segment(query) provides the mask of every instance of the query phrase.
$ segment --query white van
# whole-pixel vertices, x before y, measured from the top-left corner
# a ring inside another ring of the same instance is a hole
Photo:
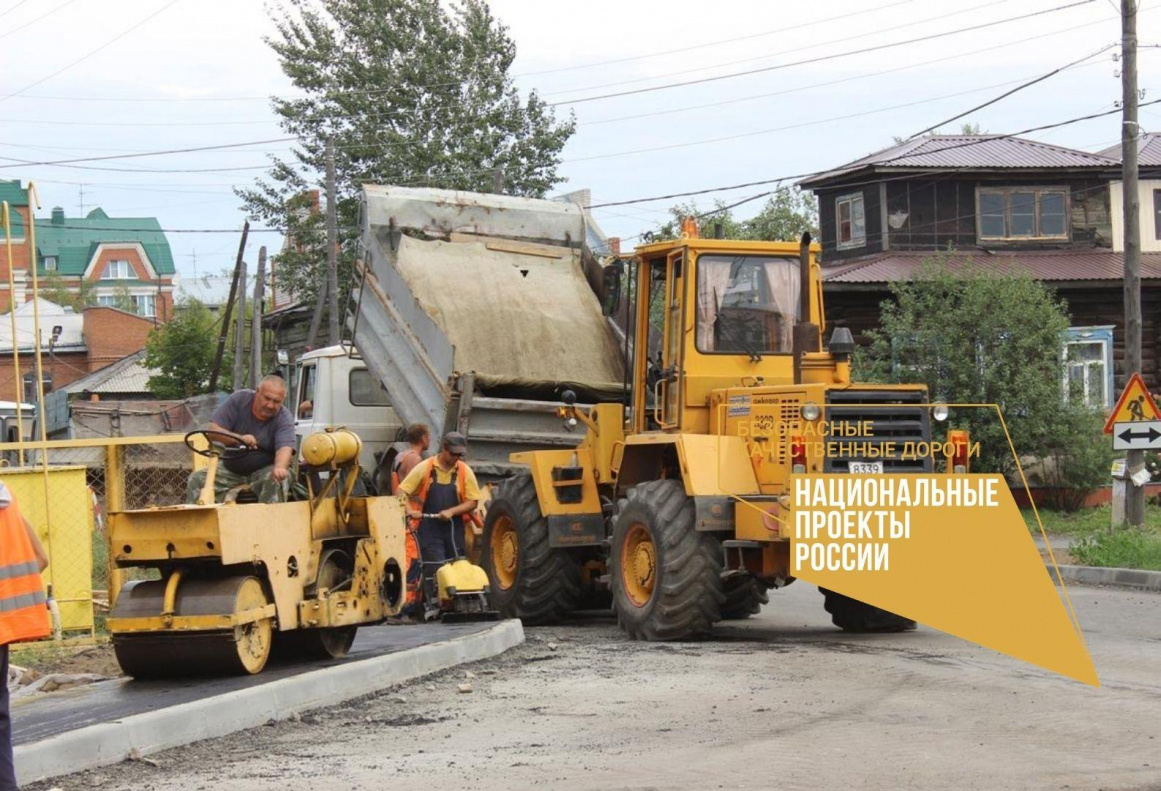
[[[305,352],[296,364],[294,401],[288,406],[296,417],[296,438],[300,447],[304,436],[330,428],[346,427],[362,438],[363,446],[360,463],[369,474],[376,469],[376,453],[386,452],[395,441],[401,425],[378,378],[370,372],[362,360],[348,343]]]

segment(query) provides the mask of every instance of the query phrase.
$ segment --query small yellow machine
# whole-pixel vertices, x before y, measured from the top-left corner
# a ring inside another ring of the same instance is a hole
[[[460,623],[474,621],[499,620],[499,612],[492,609],[489,600],[490,583],[487,574],[482,567],[474,564],[466,557],[460,556],[432,563],[422,563],[425,586],[425,620],[438,619],[445,623]],[[420,518],[439,520],[439,514],[422,514]],[[445,520],[449,530],[454,529],[452,520]]]
[[[230,491],[224,503],[214,504],[213,485],[219,457],[240,451],[223,445],[207,432],[193,432],[185,437],[190,449],[210,458],[199,504],[142,509],[110,514],[111,551],[118,568],[155,569],[160,579],[128,582],[121,588],[107,624],[119,664],[127,674],[139,678],[225,673],[259,673],[265,666],[274,646],[299,655],[336,658],[348,652],[359,625],[375,623],[398,613],[404,604],[405,520],[403,504],[395,497],[356,497],[360,439],[343,429],[311,435],[304,440],[300,453],[311,470],[329,474],[317,493],[311,484],[309,500],[274,504],[244,503],[245,493]]]
[[[640,246],[629,260],[613,262],[604,272],[606,315],[621,317],[630,369],[626,401],[582,408],[567,390],[558,414],[572,426],[583,424],[586,438],[574,449],[547,449],[511,455],[528,469],[502,483],[490,504],[484,529],[484,563],[492,582],[492,597],[502,614],[532,623],[551,622],[609,592],[620,626],[634,639],[669,640],[704,634],[717,620],[747,618],[767,602],[767,590],[794,582],[789,551],[792,531],[791,475],[811,473],[898,475],[934,472],[937,463],[951,473],[967,472],[967,432],[948,432],[965,458],[906,457],[906,447],[930,445],[949,410],[931,404],[923,385],[858,384],[851,378],[852,332],[835,328],[826,349],[819,248],[805,234],[801,243],[736,241],[700,238],[690,222],[679,239]],[[915,627],[911,621],[832,591],[822,591],[834,624],[848,631],[896,631]],[[627,310],[618,310],[623,289],[628,291]]]

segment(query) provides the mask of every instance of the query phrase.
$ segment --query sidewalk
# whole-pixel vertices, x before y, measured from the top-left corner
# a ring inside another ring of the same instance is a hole
[[[478,624],[362,627],[349,657],[327,662],[274,663],[257,676],[142,682],[120,679],[23,700],[12,709],[17,777],[21,784],[119,762],[133,752],[143,755],[205,739],[217,737],[388,688],[396,684],[457,665],[495,656],[524,641],[520,621]]]

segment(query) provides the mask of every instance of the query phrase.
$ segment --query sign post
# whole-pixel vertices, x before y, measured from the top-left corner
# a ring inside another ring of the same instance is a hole
[[[1147,450],[1161,450],[1161,414],[1138,372],[1133,372],[1105,424],[1104,433],[1112,435],[1114,450],[1128,451],[1129,457],[1114,464],[1112,527],[1117,527],[1126,521],[1127,516],[1132,523],[1131,509],[1126,508],[1126,500],[1136,497],[1143,503],[1143,491],[1135,491],[1149,482],[1150,475],[1143,462],[1143,452]]]

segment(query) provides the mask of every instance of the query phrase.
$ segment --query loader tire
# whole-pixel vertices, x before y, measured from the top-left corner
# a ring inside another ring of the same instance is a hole
[[[758,614],[763,606],[769,602],[768,589],[766,585],[759,580],[751,576],[743,576],[739,575],[727,579],[723,584],[725,599],[721,607],[721,620],[742,620]]]
[[[682,482],[670,479],[641,483],[631,489],[619,508],[611,551],[614,606],[621,628],[632,638],[652,641],[689,639],[706,634],[720,617],[720,608],[725,598],[721,576],[722,560],[720,542],[712,534],[696,532],[693,501],[686,495]]]
[[[557,622],[576,608],[581,595],[581,574],[579,565],[569,551],[550,547],[547,519],[541,513],[534,484],[529,473],[521,473],[503,482],[489,505],[483,533],[483,565],[489,577],[491,602],[504,617],[520,618],[527,626]]]
[[[845,631],[855,633],[884,632],[898,632],[914,630],[917,622],[824,588],[819,588],[820,592],[825,596],[825,610],[831,614],[834,625]]]

